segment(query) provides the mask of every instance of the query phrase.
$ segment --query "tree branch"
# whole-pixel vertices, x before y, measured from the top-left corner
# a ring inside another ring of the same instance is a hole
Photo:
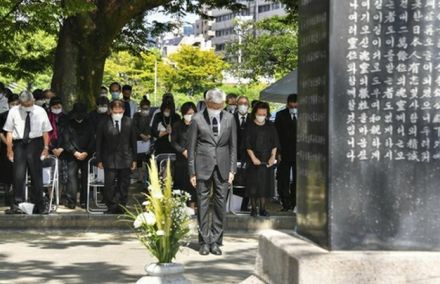
[[[8,13],[1,18],[0,21],[1,22],[5,21],[11,14],[18,10],[19,6],[26,0],[20,0],[18,1],[17,1],[13,7],[8,11]]]

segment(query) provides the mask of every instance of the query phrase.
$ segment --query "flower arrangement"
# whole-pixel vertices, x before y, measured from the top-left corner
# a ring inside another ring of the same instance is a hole
[[[156,257],[159,263],[171,263],[180,248],[181,242],[190,233],[189,224],[191,209],[187,207],[188,194],[178,190],[172,191],[172,179],[171,175],[170,162],[168,161],[166,169],[166,176],[162,179],[159,174],[156,162],[153,156],[150,164],[149,173],[150,179],[149,194],[145,194],[146,200],[141,204],[136,205],[133,212],[125,208],[125,218],[132,223],[137,236],[140,241],[154,257]]]

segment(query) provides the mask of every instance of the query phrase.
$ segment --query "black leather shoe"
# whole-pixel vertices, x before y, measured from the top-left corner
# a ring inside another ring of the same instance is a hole
[[[203,244],[203,246],[202,244],[199,250],[199,254],[202,255],[208,255],[210,250],[209,251],[209,246],[207,244]]]
[[[252,217],[257,217],[257,210],[256,209],[252,209],[250,215]]]
[[[218,245],[219,244],[212,244],[210,250],[210,252],[214,255],[222,255],[222,252]]]
[[[283,212],[287,212],[291,210],[287,207],[283,207],[280,211]]]
[[[270,214],[264,209],[262,210],[260,210],[259,215],[263,217],[270,217]]]

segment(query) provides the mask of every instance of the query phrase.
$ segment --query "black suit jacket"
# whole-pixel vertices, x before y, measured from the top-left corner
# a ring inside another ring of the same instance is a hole
[[[236,122],[237,130],[237,146],[238,148],[237,153],[237,157],[238,161],[243,161],[245,160],[247,156],[246,154],[246,150],[244,146],[244,138],[246,126],[251,122],[251,115],[249,112],[247,115],[244,125],[241,125],[241,115],[237,111],[234,115],[234,117]]]
[[[130,118],[124,116],[121,121],[121,132],[119,133],[115,127],[111,116],[108,116],[98,127],[96,139],[96,153],[97,163],[102,162],[104,167],[110,169],[123,169],[130,168],[133,161],[136,161],[137,155],[137,144],[136,133]]]
[[[281,156],[282,160],[289,161],[296,161],[296,154],[297,132],[297,119],[292,120],[291,116],[287,108],[278,112],[277,112],[276,116],[275,123],[278,133],[280,144],[280,149],[279,149]]]

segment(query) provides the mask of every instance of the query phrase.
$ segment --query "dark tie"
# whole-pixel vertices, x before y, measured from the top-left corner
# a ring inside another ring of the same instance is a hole
[[[218,127],[218,122],[216,117],[215,116],[212,120],[212,130],[215,137],[219,136],[218,135],[219,130]]]
[[[26,116],[24,132],[23,137],[23,141],[26,143],[30,142],[29,141],[29,136],[31,128],[30,116],[30,112],[28,111]]]
[[[129,117],[131,117],[131,107],[129,101],[124,101],[124,102],[125,107],[124,116]]]
[[[242,129],[245,123],[245,118],[246,120],[245,116],[242,116],[241,118],[241,122],[240,126]]]
[[[119,122],[120,121],[115,121],[115,126],[117,130],[118,133],[120,133]]]

